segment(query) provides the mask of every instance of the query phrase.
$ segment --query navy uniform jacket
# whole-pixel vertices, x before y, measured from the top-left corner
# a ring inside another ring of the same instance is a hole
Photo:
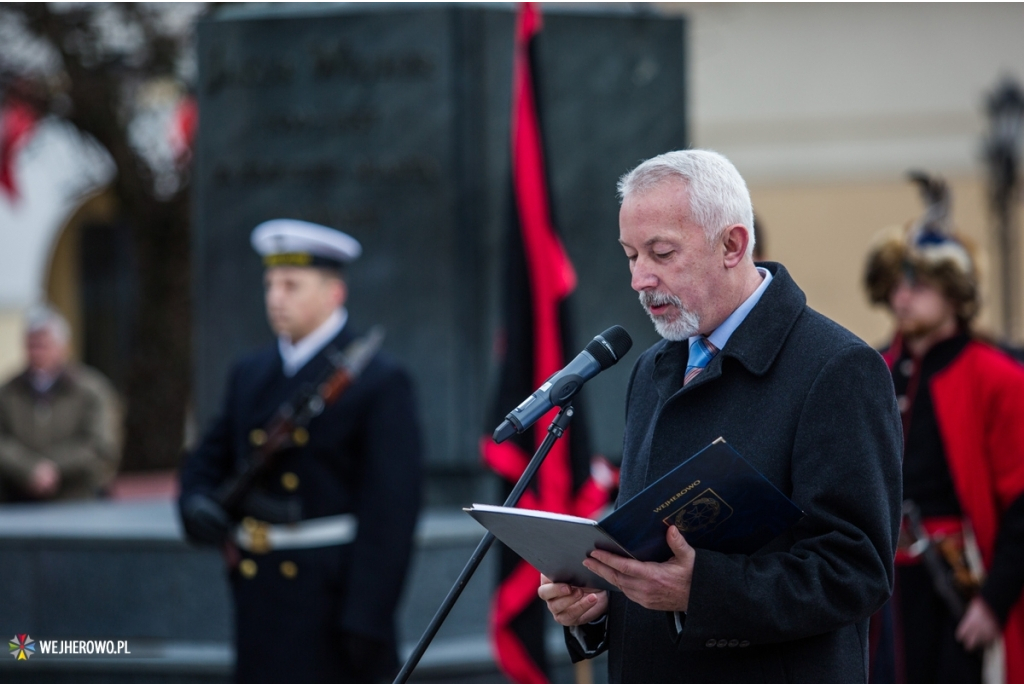
[[[781,265],[766,263],[774,278],[755,307],[701,374],[683,390],[688,343],[662,341],[646,351],[636,363],[629,386],[619,501],[625,501],[720,435],[807,514],[799,524],[751,556],[697,550],[688,610],[679,633],[672,613],[649,611],[613,592],[605,639],[612,682],[867,682],[867,619],[890,596],[901,505],[901,426],[889,373],[879,354],[849,332],[807,307],[805,296]],[[567,641],[575,659],[583,656],[577,641],[569,635]]]
[[[302,520],[351,513],[359,519],[356,541],[346,545],[255,554],[242,552],[243,559],[252,559],[258,572],[248,579],[236,568],[230,572],[236,607],[236,637],[239,681],[252,682],[347,681],[350,677],[338,646],[340,630],[388,644],[391,655],[383,673],[394,664],[395,610],[407,571],[421,495],[421,440],[411,381],[407,373],[385,354],[380,352],[338,400],[310,423],[308,444],[291,449],[260,487],[274,498],[298,497]],[[250,453],[250,432],[266,425],[283,402],[290,400],[299,388],[318,379],[329,363],[322,350],[291,378],[285,378],[276,344],[241,360],[231,370],[223,412],[182,469],[182,501],[196,492],[213,495]],[[326,348],[343,349],[355,338],[348,325]]]

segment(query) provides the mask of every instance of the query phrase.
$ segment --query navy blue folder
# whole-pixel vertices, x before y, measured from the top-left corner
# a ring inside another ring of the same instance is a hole
[[[582,566],[582,561],[595,547],[626,554],[643,561],[664,561],[673,555],[666,542],[666,532],[669,525],[677,526],[691,546],[726,553],[752,554],[796,523],[804,515],[800,509],[720,437],[713,443],[688,459],[598,522],[583,518],[524,509],[475,504],[466,510],[514,551],[551,579],[584,587],[615,589]]]
[[[676,525],[691,546],[726,553],[752,554],[793,525],[803,516],[803,512],[721,438],[678,466],[600,521],[601,528],[637,558],[646,561],[664,561],[672,555],[665,538],[668,524]]]

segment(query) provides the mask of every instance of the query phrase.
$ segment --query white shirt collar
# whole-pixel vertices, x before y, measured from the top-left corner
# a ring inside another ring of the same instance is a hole
[[[34,370],[29,370],[29,380],[34,389],[38,393],[43,394],[50,390],[64,371],[63,368],[51,374],[42,371]]]
[[[708,336],[709,342],[719,350],[723,349],[728,340],[758,302],[772,279],[772,275],[766,268],[756,267],[763,280],[759,287],[717,328]],[[692,343],[699,335],[689,337],[688,345]]]
[[[282,362],[283,373],[287,377],[292,377],[311,359],[339,334],[347,322],[348,315],[346,308],[339,308],[333,312],[319,327],[294,344],[284,336],[278,336],[278,347]]]

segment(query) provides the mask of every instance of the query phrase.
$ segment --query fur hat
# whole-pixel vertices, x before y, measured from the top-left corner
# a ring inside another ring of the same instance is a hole
[[[890,294],[903,277],[923,281],[938,287],[955,306],[957,317],[963,325],[969,323],[979,311],[979,302],[977,269],[972,246],[952,231],[950,212],[951,199],[948,187],[942,179],[917,171],[907,174],[918,185],[926,205],[924,215],[903,229],[890,229],[880,234],[868,255],[864,276],[864,282],[871,303],[888,305]]]

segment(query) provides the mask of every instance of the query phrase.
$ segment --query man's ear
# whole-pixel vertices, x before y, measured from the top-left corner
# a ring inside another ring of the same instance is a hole
[[[740,264],[746,255],[750,237],[748,229],[744,226],[740,224],[736,224],[725,230],[722,236],[723,257],[725,268],[733,268]]]
[[[347,300],[347,285],[343,278],[336,278],[336,289],[337,307],[343,307]]]

